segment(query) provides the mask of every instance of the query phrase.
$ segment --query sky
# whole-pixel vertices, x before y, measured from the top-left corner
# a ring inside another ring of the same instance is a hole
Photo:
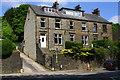
[[[92,13],[93,10],[97,8],[99,8],[101,17],[102,17],[109,21],[114,23],[118,23],[118,22],[120,23],[118,19],[119,16],[120,19],[120,14],[118,15],[118,11],[119,13],[118,8],[119,10],[118,5],[120,8],[120,4],[119,0],[104,0],[104,2],[100,0],[68,0],[70,1],[66,0],[57,0],[59,3],[59,8],[63,7],[67,8],[71,8],[72,9],[77,5],[79,4],[81,7],[83,11],[84,9],[85,13]],[[7,10],[12,7],[17,7],[22,4],[29,4],[36,5],[41,6],[39,5],[45,6],[43,5],[48,6],[52,6],[53,4],[53,2],[57,1],[55,0],[2,0],[0,4],[1,4],[1,10],[3,11],[0,11],[1,12],[0,16],[3,16],[6,11]],[[119,5],[118,3],[119,1]]]

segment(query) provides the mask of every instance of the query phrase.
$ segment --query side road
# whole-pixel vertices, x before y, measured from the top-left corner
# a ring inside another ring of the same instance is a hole
[[[23,73],[37,73],[46,72],[47,70],[42,66],[31,59],[27,57],[24,53],[20,53],[20,55],[23,60]]]

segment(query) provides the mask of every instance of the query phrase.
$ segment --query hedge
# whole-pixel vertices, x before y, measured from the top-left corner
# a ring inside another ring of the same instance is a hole
[[[82,48],[83,46],[84,45],[80,42],[70,41],[66,41],[65,44],[65,48],[67,49],[71,49],[73,47],[78,47]]]
[[[16,47],[14,43],[8,39],[3,39],[5,40],[0,40],[0,48],[2,48],[2,53],[0,53],[0,56],[5,57],[11,54],[14,49],[15,51],[15,47]]]

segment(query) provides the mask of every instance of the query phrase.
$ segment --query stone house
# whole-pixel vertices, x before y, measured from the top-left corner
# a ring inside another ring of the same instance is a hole
[[[50,51],[52,51],[57,50],[55,49],[61,50],[65,48],[65,41],[71,41],[82,42],[84,46],[91,46],[92,44],[91,42],[94,40],[98,40],[107,38],[108,39],[112,40],[112,32],[111,28],[112,28],[111,22],[109,22],[100,16],[100,11],[98,8],[93,11],[93,12],[89,14],[82,10],[80,6],[80,5],[75,6],[75,7],[76,8],[72,9],[61,7],[63,8],[59,9],[59,4],[58,2],[54,2],[52,7],[44,6],[40,6],[30,5],[27,15],[27,16],[24,28],[24,53],[25,53],[30,57],[35,60],[37,60],[38,56],[37,56],[39,52],[41,52],[45,54],[51,54]]]

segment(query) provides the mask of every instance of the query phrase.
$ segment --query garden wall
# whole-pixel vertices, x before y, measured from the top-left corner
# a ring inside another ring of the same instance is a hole
[[[10,57],[4,59],[0,59],[2,60],[2,73],[19,73],[22,68],[22,58],[20,58],[20,52],[13,52]]]

